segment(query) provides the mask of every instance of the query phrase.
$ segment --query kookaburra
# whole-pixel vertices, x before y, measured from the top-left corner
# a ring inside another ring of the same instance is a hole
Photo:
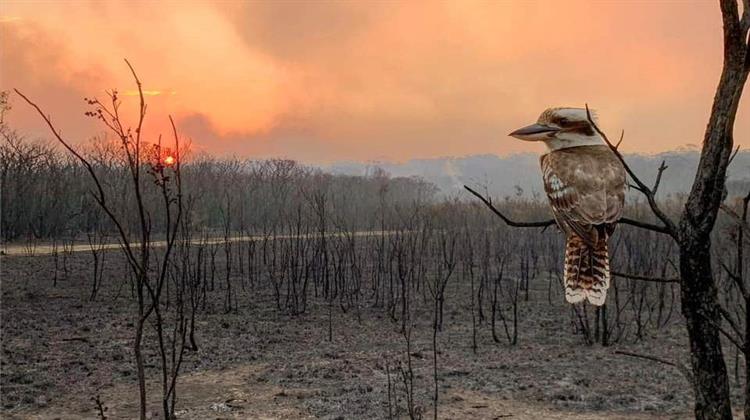
[[[510,136],[527,141],[543,141],[550,151],[540,157],[544,186],[557,224],[567,236],[565,252],[564,271],[565,294],[567,302],[576,303],[586,300],[595,305],[603,305],[610,282],[608,242],[622,213],[626,188],[626,173],[622,164],[588,120],[586,110],[579,108],[551,108],[543,112],[536,123],[512,132]]]

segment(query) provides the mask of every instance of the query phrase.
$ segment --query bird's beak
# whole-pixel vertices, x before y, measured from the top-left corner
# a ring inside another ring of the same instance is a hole
[[[514,131],[509,134],[509,136],[522,140],[529,141],[536,141],[545,140],[560,129],[553,127],[540,124],[533,124]]]

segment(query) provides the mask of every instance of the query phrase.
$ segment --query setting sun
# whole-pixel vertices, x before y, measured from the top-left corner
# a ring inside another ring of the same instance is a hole
[[[179,7],[167,2],[46,2],[43,14],[35,2],[4,2],[0,23],[4,88],[17,87],[48,104],[62,109],[66,132],[83,140],[93,129],[69,101],[117,88],[123,93],[124,107],[136,107],[137,93],[121,63],[124,56],[138,69],[149,104],[146,130],[167,133],[166,114],[171,113],[180,129],[199,152],[255,157],[283,156],[309,163],[384,160],[403,162],[410,159],[494,153],[502,155],[543,150],[535,144],[509,141],[504,135],[548,106],[592,106],[603,114],[602,128],[627,131],[623,150],[656,153],[698,142],[712,96],[721,56],[721,14],[713,2],[702,1],[673,6],[663,2],[502,2],[392,2],[326,2],[317,5],[293,2],[183,2]],[[34,136],[46,133],[28,109],[17,107],[8,117],[14,126]],[[742,106],[737,119],[736,142],[746,147],[750,125],[748,107]],[[628,30],[612,32],[611,21]],[[584,19],[588,25],[570,25]]]

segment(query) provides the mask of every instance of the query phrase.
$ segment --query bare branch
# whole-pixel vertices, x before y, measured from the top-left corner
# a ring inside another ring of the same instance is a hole
[[[737,340],[732,342],[736,345],[740,342],[744,342],[744,338],[739,326],[735,321],[731,314],[722,306],[718,305],[720,313],[730,326],[734,333],[736,334]],[[741,350],[745,347],[737,347]],[[734,336],[731,337],[734,339]],[[729,335],[725,333],[725,335]]]
[[[543,221],[527,222],[519,222],[511,220],[501,212],[492,204],[491,200],[485,197],[470,187],[464,185],[464,188],[478,198],[494,213],[498,216],[508,225],[514,227],[541,227],[545,229],[557,223],[552,219]],[[622,217],[618,222],[619,223],[630,225],[643,229],[665,234],[670,234],[670,233],[667,227]]]
[[[750,235],[750,225],[747,221],[743,221],[740,215],[735,211],[728,206],[723,203],[720,207],[721,211],[722,210],[734,220],[744,231]]]
[[[731,280],[733,280],[740,290],[742,295],[746,300],[750,298],[748,294],[747,290],[741,277],[735,273],[727,266],[725,262],[720,262],[722,267],[725,271]]]
[[[660,283],[680,283],[682,279],[678,278],[665,278],[639,275],[624,273],[614,271],[610,273],[612,276],[617,277],[625,278],[635,280]]]
[[[711,324],[723,335],[734,345],[740,350],[744,350],[744,346],[741,342],[741,338],[739,339],[735,337],[723,328],[719,323],[709,319],[708,317],[700,313],[698,314],[706,320]],[[719,307],[720,311],[724,309],[720,305],[716,305]]]
[[[656,362],[671,366],[679,370],[686,378],[692,384],[693,379],[691,374],[689,370],[684,366],[680,364],[664,359],[653,356],[634,353],[626,351],[616,350],[614,353],[616,354],[653,361]]]
[[[743,340],[742,335],[738,338],[733,335],[724,329],[721,325],[721,323],[714,320],[702,313],[698,312],[697,315],[705,320],[715,328],[723,335],[734,345],[740,350],[744,352],[745,346],[741,343]],[[726,309],[721,306],[717,304],[716,306],[721,316],[729,321],[733,329],[737,332],[738,328],[734,323]]]
[[[661,179],[663,173],[668,167],[665,163],[664,159],[659,166],[657,176],[653,187],[651,190],[654,195],[657,191],[660,184]]]
[[[622,130],[621,133],[621,135],[616,145],[615,144],[615,149],[619,149],[619,147],[621,144],[624,138],[624,130]]]
[[[620,219],[619,218],[618,223],[630,225],[643,229],[653,231],[658,233],[671,235],[669,229],[665,226],[661,226],[624,217]]]
[[[507,217],[496,208],[492,203],[490,199],[486,198],[468,186],[464,185],[464,188],[478,198],[494,213],[498,216],[508,225],[514,227],[540,227],[545,228],[555,224],[555,220],[551,219],[543,221],[527,222],[517,222],[512,220]]]
[[[675,224],[658,206],[655,199],[655,190],[648,188],[632,170],[624,159],[618,148],[622,139],[615,145],[612,144],[606,135],[597,125],[592,118],[590,110],[587,103],[585,107],[589,122],[595,130],[603,139],[620,161],[631,179],[635,182],[637,190],[644,194],[648,201],[652,211],[660,220],[664,225],[664,232],[677,239],[677,229]],[[661,177],[661,174],[666,168],[663,162],[657,177],[657,184],[654,186],[657,187]]]
[[[617,354],[624,355],[632,357],[640,358],[653,361],[664,364],[670,366],[680,368],[678,364],[665,359],[659,358],[654,356],[644,355],[639,354],[626,351],[617,350],[613,353]]]
[[[141,82],[136,73],[133,67],[127,59],[123,59],[129,68],[134,79],[137,85],[138,90],[139,94],[139,119],[138,124],[136,130],[136,151],[138,152],[136,156],[136,162],[140,165],[140,140],[143,122],[145,117],[146,110],[146,106]]]
[[[735,149],[735,150],[730,157],[727,165],[729,166],[735,158],[740,150],[740,146],[738,145]]]

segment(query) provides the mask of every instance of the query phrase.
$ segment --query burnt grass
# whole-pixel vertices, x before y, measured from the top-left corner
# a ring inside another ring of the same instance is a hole
[[[443,329],[438,335],[440,402],[455,417],[501,417],[482,412],[493,408],[466,399],[469,394],[500,403],[512,418],[532,418],[513,407],[543,407],[564,416],[586,413],[599,417],[689,418],[692,401],[690,386],[678,368],[614,353],[618,350],[654,356],[680,363],[687,363],[686,339],[678,307],[665,327],[647,329],[641,339],[629,332],[615,346],[587,345],[575,327],[575,320],[556,283],[549,304],[547,279],[532,280],[529,302],[520,297],[518,344],[509,346],[500,323],[497,331],[503,343],[494,343],[487,319],[477,327],[477,352],[473,353],[469,287],[457,275],[448,283]],[[255,386],[274,390],[268,398],[295,411],[275,412],[261,402],[232,405],[230,391],[213,406],[192,395],[189,386],[178,383],[178,418],[255,417],[268,412],[270,417],[386,418],[388,410],[386,363],[390,369],[399,417],[406,416],[403,388],[395,366],[405,359],[405,342],[398,322],[393,322],[383,308],[373,306],[366,286],[359,307],[344,311],[336,304],[332,311],[332,341],[328,342],[328,305],[311,293],[306,312],[293,316],[277,310],[271,286],[242,286],[237,272],[233,278],[237,308],[230,313],[224,312],[223,263],[218,263],[216,289],[209,294],[207,310],[198,314],[196,336],[199,351],[186,352],[182,379],[206,371],[221,374],[244,368],[242,380],[251,395]],[[2,363],[0,377],[2,417],[26,418],[34,416],[96,418],[94,398],[98,394],[112,410],[108,418],[118,418],[117,406],[127,402],[131,408],[137,404],[136,372],[132,361],[133,301],[126,267],[118,251],[106,252],[103,286],[94,302],[90,301],[91,255],[81,252],[69,255],[67,276],[60,270],[55,287],[53,256],[1,256],[0,273],[2,292]],[[415,373],[416,406],[427,416],[432,416],[432,348],[431,303],[417,294],[411,358]],[[145,341],[150,393],[157,402],[160,394],[158,358],[152,334]],[[734,352],[726,345],[729,370],[734,371]],[[119,417],[133,417],[136,412],[122,407]],[[735,402],[740,402],[738,385],[732,374]],[[158,403],[149,408],[154,417],[161,417]],[[221,396],[224,391],[220,378],[213,389]]]

